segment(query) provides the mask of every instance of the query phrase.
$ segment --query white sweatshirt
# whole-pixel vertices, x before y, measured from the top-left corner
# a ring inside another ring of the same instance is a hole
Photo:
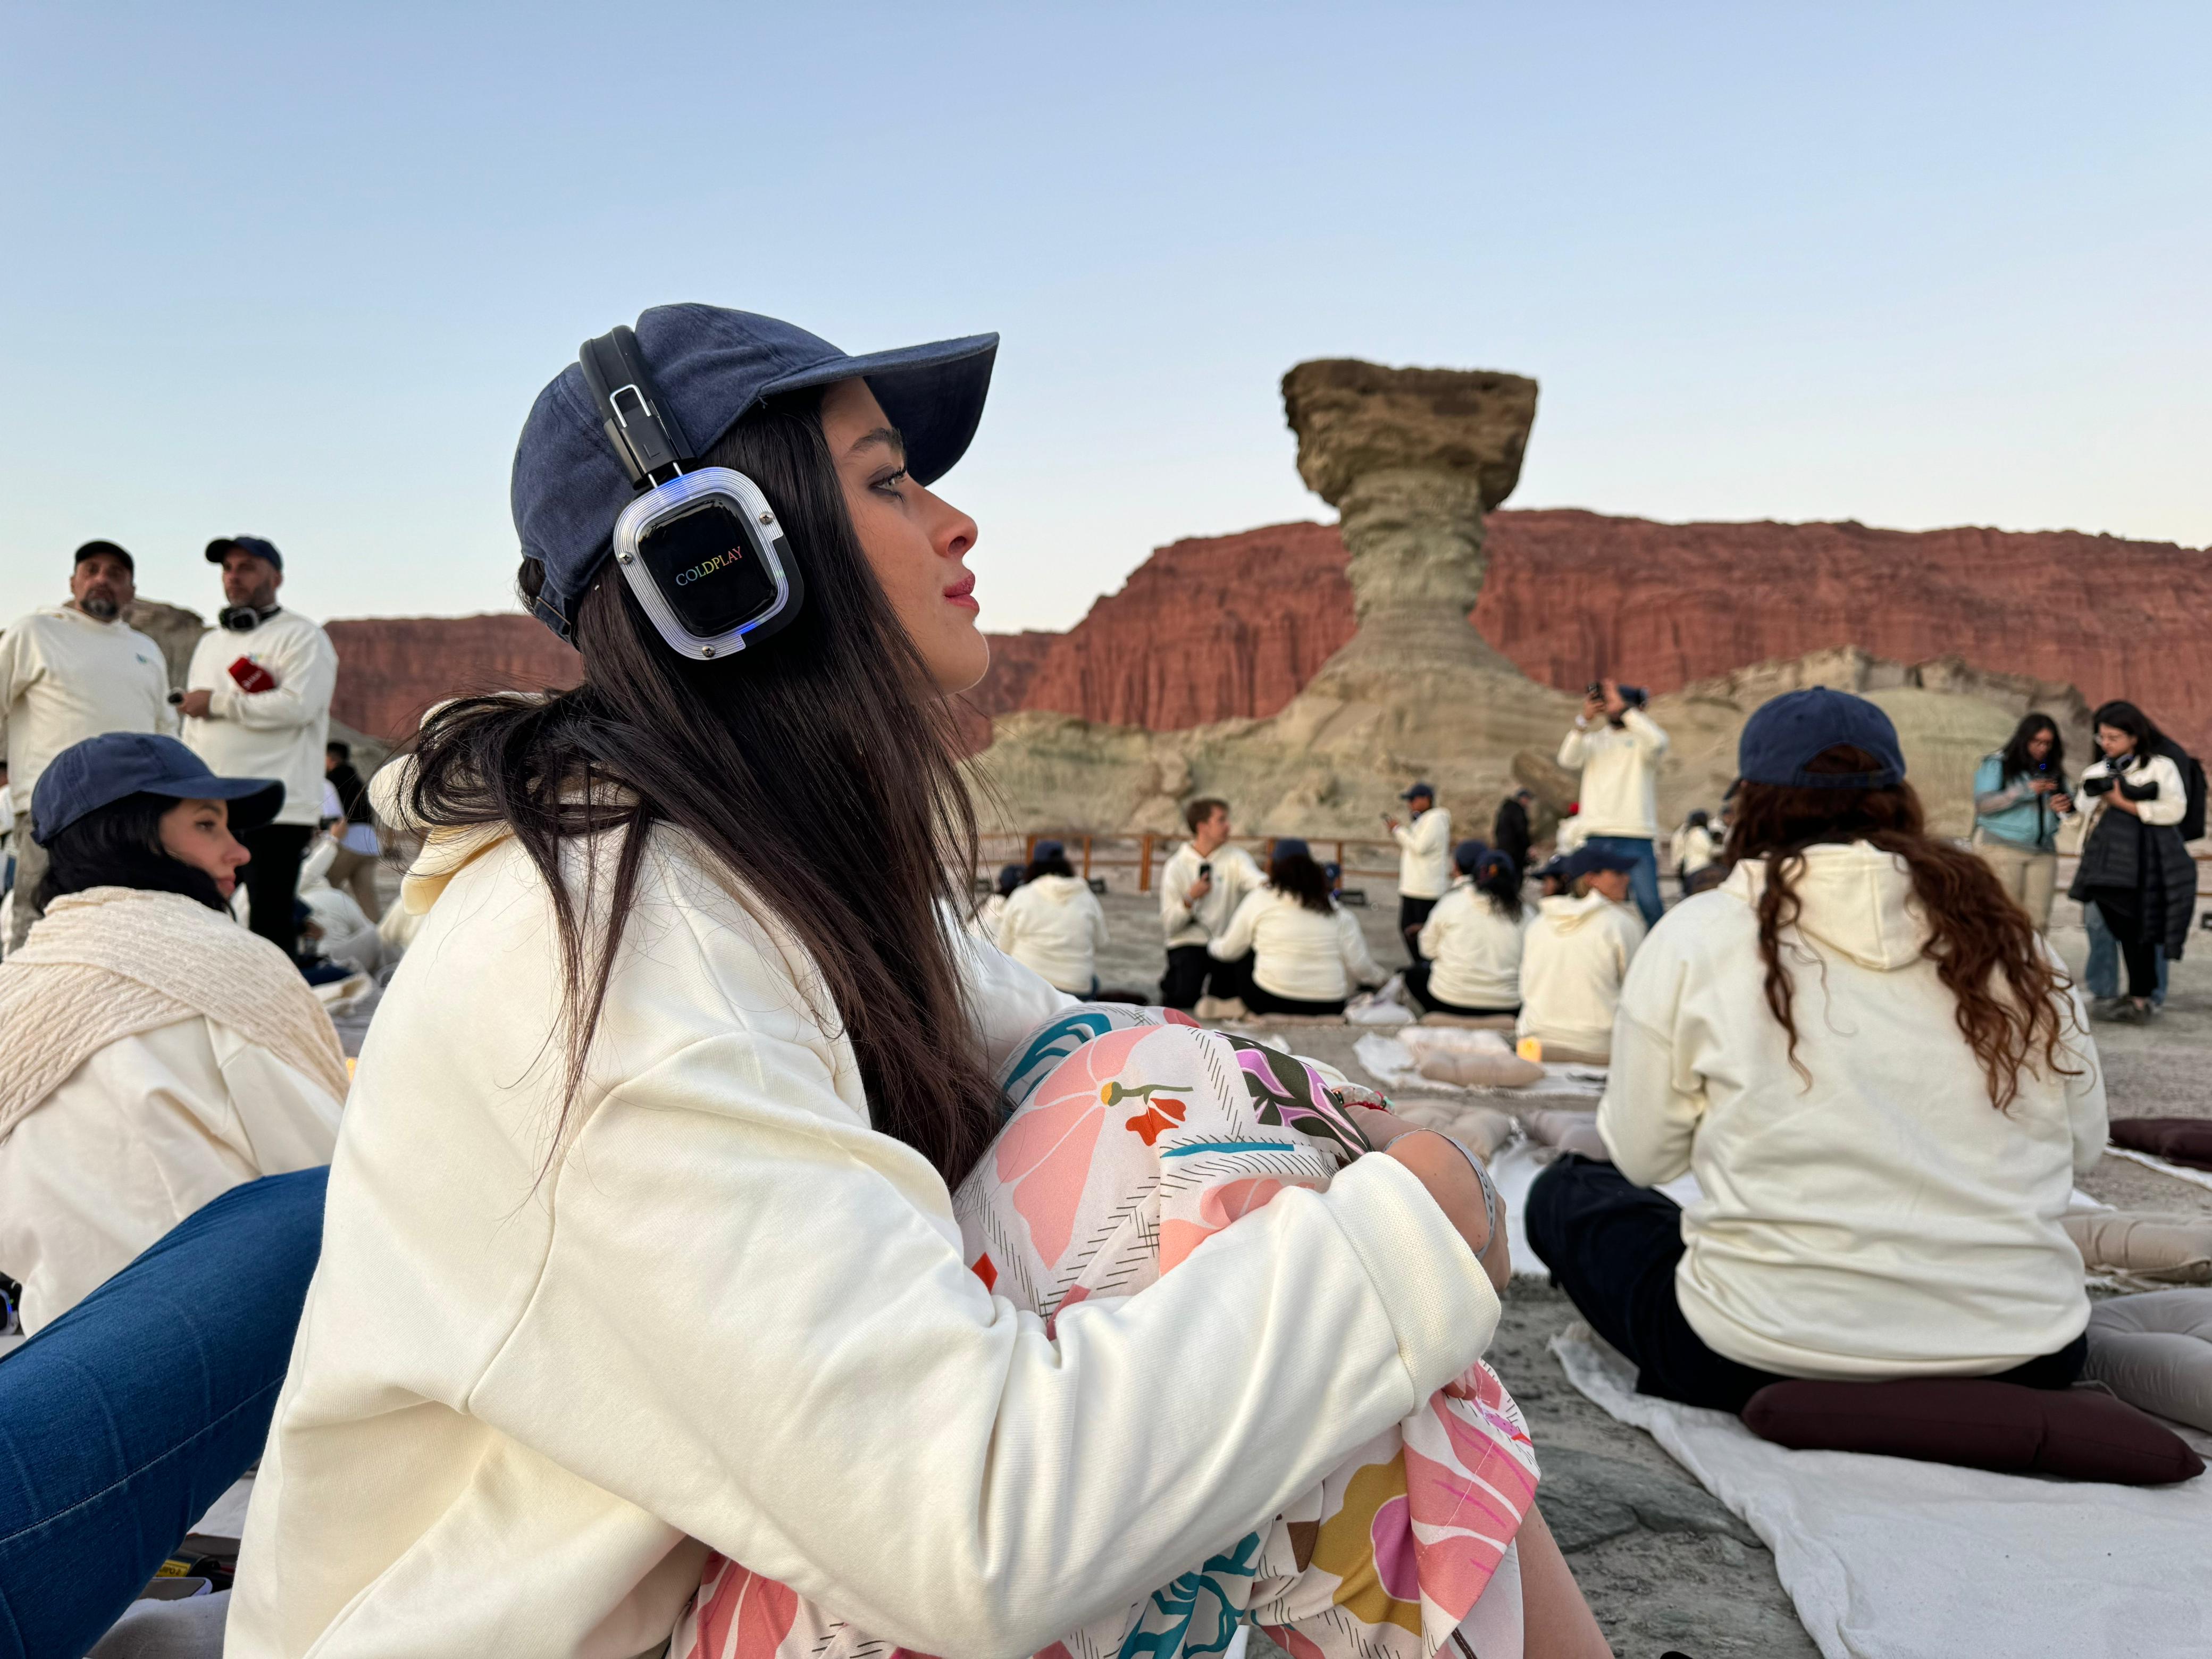
[[[13,802],[28,813],[39,777],[55,756],[80,741],[112,731],[174,734],[178,720],[167,699],[169,684],[162,653],[155,642],[119,620],[103,623],[69,605],[37,610],[13,623],[0,638],[0,720]]]
[[[1166,945],[1170,948],[1205,945],[1225,928],[1245,897],[1265,884],[1265,877],[1249,854],[1240,848],[1225,844],[1203,857],[1187,842],[1169,856],[1160,874],[1160,906]],[[1188,902],[1188,893],[1199,878],[1200,865],[1212,865],[1212,886],[1194,908]]]
[[[1582,771],[1578,795],[1582,836],[1656,839],[1660,830],[1655,787],[1658,763],[1668,747],[1669,738],[1642,709],[1630,708],[1618,728],[1604,719],[1588,726],[1579,720],[1563,742],[1558,755],[1559,765]]]
[[[1955,1001],[1921,951],[1927,932],[1901,860],[1863,844],[1812,848],[1796,887],[1803,910],[1781,942],[1791,962],[1798,1057],[1810,1085],[1790,1069],[1785,1034],[1765,1005],[1754,907],[1767,872],[1764,860],[1740,864],[1717,889],[1683,902],[1638,953],[1625,987],[1599,1129],[1625,1176],[1650,1186],[1694,1171],[1705,1195],[1685,1212],[1676,1291],[1687,1323],[1718,1353],[1784,1375],[1842,1379],[1994,1373],[2060,1348],[2083,1330],[2088,1315],[2080,1256],[2061,1227],[2076,1171],[2097,1163],[2107,1133],[2104,1085],[2077,996],[2067,995],[2070,1078],[2023,1073],[2020,1096],[2003,1113],[1992,1107],[1985,1076],[1955,1023]]]
[[[1534,908],[1524,906],[1518,921],[1503,916],[1489,896],[1462,879],[1439,902],[1417,936],[1420,954],[1433,963],[1428,987],[1436,998],[1461,1007],[1510,1009],[1520,1005],[1522,966],[1527,935],[1534,921]]]
[[[1675,832],[1670,849],[1676,869],[1684,876],[1693,874],[1714,863],[1717,854],[1717,843],[1710,830],[1703,826],[1684,825]]]
[[[1060,989],[1079,996],[1089,995],[1096,981],[1096,953],[1109,941],[1104,912],[1086,882],[1079,877],[1044,875],[1026,883],[1010,896],[998,924],[998,947]]]
[[[329,1163],[337,1136],[341,1106],[318,1083],[227,1025],[198,1016],[102,1046],[0,1141],[0,1272],[22,1282],[24,1328],[33,1331],[67,1310],[189,1215],[236,1184]]]
[[[511,840],[478,852],[446,884],[386,995],[367,1041],[330,1180],[323,1250],[252,1499],[228,1632],[228,1659],[639,1656],[666,1638],[711,1547],[911,1650],[973,1659],[1019,1656],[1170,1578],[1256,1525],[1472,1362],[1495,1328],[1498,1306],[1476,1261],[1402,1164],[1363,1158],[1322,1193],[1285,1192],[1133,1299],[1062,1310],[1053,1334],[991,1293],[966,1264],[947,1187],[920,1154],[872,1128],[856,1061],[820,976],[787,936],[769,933],[675,832],[659,830],[644,861],[586,1086],[560,1147],[550,1139],[561,1073],[544,1056],[561,992],[551,904],[526,855]],[[1068,1000],[989,947],[968,945],[963,966],[983,1051],[993,1065]],[[619,843],[600,846],[602,884]]]
[[[1644,939],[1645,927],[1636,909],[1591,891],[1580,898],[1562,895],[1543,899],[1524,942],[1520,987],[1522,1008],[1516,1035],[1601,1056],[1609,1053],[1620,988],[1631,959]]]
[[[1453,878],[1452,850],[1449,813],[1434,805],[1407,823],[1394,826],[1391,832],[1401,850],[1399,893],[1404,897],[1435,899],[1446,893]]]
[[[1274,995],[1297,1000],[1334,1001],[1346,998],[1356,982],[1378,982],[1383,975],[1371,957],[1357,921],[1337,905],[1326,915],[1308,908],[1291,894],[1264,887],[1244,899],[1222,935],[1208,944],[1210,956],[1230,962],[1254,951],[1253,982]]]
[[[211,690],[210,718],[185,720],[184,741],[220,775],[280,779],[286,784],[286,799],[275,823],[313,826],[319,821],[328,717],[338,660],[321,627],[285,608],[246,631],[211,629],[194,648],[186,689]],[[270,690],[247,694],[228,671],[242,657],[266,669],[277,682]]]

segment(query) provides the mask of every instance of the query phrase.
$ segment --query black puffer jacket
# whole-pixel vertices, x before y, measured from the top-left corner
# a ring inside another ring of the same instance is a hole
[[[2148,929],[2170,960],[2181,958],[2188,939],[2196,897],[2197,869],[2176,825],[2150,823],[2109,805],[2110,795],[2100,805],[2083,845],[2081,860],[2069,894],[2077,901],[2094,898],[2098,889],[2136,894]],[[2179,770],[2164,755],[2157,755],[2124,775],[2116,790],[2136,801],[2160,800],[2184,787]],[[2084,782],[2103,772],[2101,762],[2085,773]]]

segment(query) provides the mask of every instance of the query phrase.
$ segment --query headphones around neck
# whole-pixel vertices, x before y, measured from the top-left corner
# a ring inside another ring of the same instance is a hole
[[[732,469],[701,465],[647,373],[634,331],[619,326],[581,347],[579,362],[604,429],[638,494],[622,513],[612,533],[612,556],[632,592],[669,647],[694,659],[710,660],[740,651],[787,626],[803,605],[803,580],[773,508],[753,481]]]
[[[278,613],[283,609],[280,604],[272,604],[265,607],[258,607],[248,605],[223,607],[217,614],[218,625],[229,632],[250,632],[264,621]]]

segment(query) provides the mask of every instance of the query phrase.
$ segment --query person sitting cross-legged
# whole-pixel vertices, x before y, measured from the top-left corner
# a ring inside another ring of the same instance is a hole
[[[1423,1010],[1473,1017],[1517,1014],[1521,1005],[1520,981],[1524,945],[1534,911],[1521,899],[1521,872],[1510,855],[1465,841],[1454,853],[1460,878],[1431,913],[1417,936],[1419,960],[1404,974],[1407,988]]]
[[[1642,1393],[1737,1413],[1759,1389],[1786,1377],[1863,1381],[1973,1376],[2059,1389],[2080,1374],[2088,1312],[2079,1255],[2062,1226],[2075,1173],[2097,1161],[2106,1139],[2106,1097],[2081,1004],[2058,960],[1981,858],[1928,832],[1889,719],[1869,702],[1823,689],[1788,694],[1758,710],[1743,733],[1726,882],[1678,906],[1638,952],[1623,989],[1597,1127],[1613,1162],[1565,1156],[1539,1176],[1526,1202],[1528,1239],[1588,1322],[1638,1367]],[[1651,1188],[1694,1172],[1702,1194],[1686,1207]]]
[[[1250,956],[1249,981],[1241,998],[1252,1014],[1340,1015],[1353,988],[1382,980],[1356,921],[1332,898],[1328,878],[1302,839],[1281,838],[1273,842],[1267,885],[1245,898],[1224,932],[1206,947],[1217,961],[1231,963]]]
[[[1542,898],[1525,939],[1521,963],[1518,1036],[1540,1040],[1547,1057],[1603,1064],[1607,1061],[1621,986],[1631,961],[1647,932],[1631,900],[1632,857],[1595,845],[1578,849],[1562,864],[1557,878],[1565,890]]]

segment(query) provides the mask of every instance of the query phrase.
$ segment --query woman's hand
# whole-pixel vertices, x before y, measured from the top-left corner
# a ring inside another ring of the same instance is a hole
[[[1492,1188],[1497,1208],[1497,1226],[1492,1230],[1484,1200],[1483,1183],[1458,1146],[1437,1132],[1425,1130],[1385,1111],[1356,1107],[1351,1109],[1361,1129],[1383,1154],[1399,1161],[1418,1177],[1480,1261],[1496,1291],[1504,1292],[1510,1275],[1504,1196]]]

